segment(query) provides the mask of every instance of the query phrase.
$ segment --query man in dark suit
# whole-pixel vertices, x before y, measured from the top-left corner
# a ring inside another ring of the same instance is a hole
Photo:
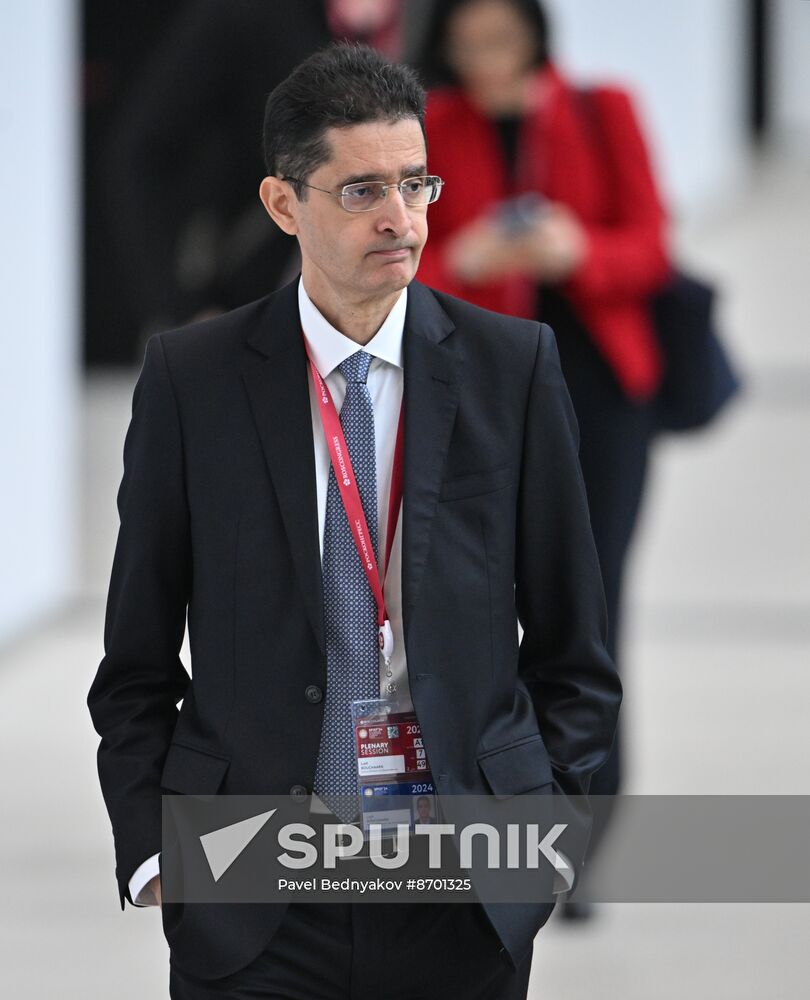
[[[550,327],[476,308],[413,280],[427,235],[427,205],[441,193],[440,179],[428,175],[423,125],[424,93],[415,75],[362,46],[335,45],[307,59],[267,99],[264,137],[267,172],[258,192],[271,219],[301,244],[302,276],[281,289],[220,316],[150,338],[134,395],[118,501],[121,522],[108,600],[104,656],[87,699],[100,744],[98,768],[115,840],[120,903],[160,901],[161,794],[282,794],[321,811],[356,778],[348,702],[387,691],[414,708],[438,794],[513,796],[546,790],[578,802],[609,751],[621,698],[620,682],[605,648],[605,602],[578,459],[578,430]],[[328,998],[378,993],[390,1000],[424,997],[525,998],[534,937],[554,903],[163,904],[163,928],[171,950],[171,995],[179,999],[217,995]],[[359,557],[343,491],[336,481],[334,442],[320,421],[329,394],[339,415],[362,513],[381,577],[377,592]],[[565,888],[582,870],[591,816],[580,806],[557,845],[570,869],[548,875]],[[179,657],[187,615],[193,671],[191,680]],[[401,509],[395,472],[400,409],[402,413]]]

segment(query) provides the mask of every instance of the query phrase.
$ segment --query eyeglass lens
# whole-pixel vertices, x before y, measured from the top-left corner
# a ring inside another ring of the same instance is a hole
[[[377,207],[386,195],[388,186],[381,182],[363,182],[346,186],[342,193],[343,206],[350,211],[362,211]],[[435,177],[416,177],[403,180],[400,186],[404,202],[412,206],[425,205],[435,200],[439,187]]]

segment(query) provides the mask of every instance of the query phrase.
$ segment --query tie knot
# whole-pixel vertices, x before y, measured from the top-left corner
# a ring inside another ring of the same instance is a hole
[[[363,350],[359,350],[343,361],[338,367],[348,383],[353,382],[366,383],[370,365],[373,356]]]

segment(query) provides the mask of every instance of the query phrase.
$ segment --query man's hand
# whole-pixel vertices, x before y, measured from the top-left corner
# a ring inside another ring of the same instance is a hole
[[[148,900],[151,893],[151,901],[162,907],[161,886],[161,882],[160,875],[156,875],[148,882],[142,891],[145,900]]]

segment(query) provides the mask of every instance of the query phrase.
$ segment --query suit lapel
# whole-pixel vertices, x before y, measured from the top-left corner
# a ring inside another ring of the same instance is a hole
[[[417,281],[412,281],[409,287],[403,346],[404,368],[404,457],[402,555],[403,626],[407,639],[411,613],[416,604],[429,549],[432,520],[435,514],[444,464],[456,413],[463,363],[458,351],[458,338],[447,339],[455,325],[440,306],[432,291]]]
[[[307,360],[300,328],[296,278],[270,297],[257,326],[250,331],[246,341],[259,353],[251,353],[241,372],[250,401],[251,409],[280,508],[307,613],[320,648],[325,655],[322,576],[318,522],[314,446],[308,386]]]
[[[324,655],[323,594],[312,423],[309,399],[307,361],[300,329],[296,279],[268,298],[257,326],[247,335],[247,343],[253,348],[241,372],[295,562],[302,595],[315,636]],[[404,459],[402,524],[402,597],[404,629],[407,637],[411,610],[415,607],[429,548],[431,523],[435,514],[444,464],[457,407],[462,361],[452,340],[445,340],[455,326],[427,287],[414,280],[409,285],[403,340],[404,388]]]

